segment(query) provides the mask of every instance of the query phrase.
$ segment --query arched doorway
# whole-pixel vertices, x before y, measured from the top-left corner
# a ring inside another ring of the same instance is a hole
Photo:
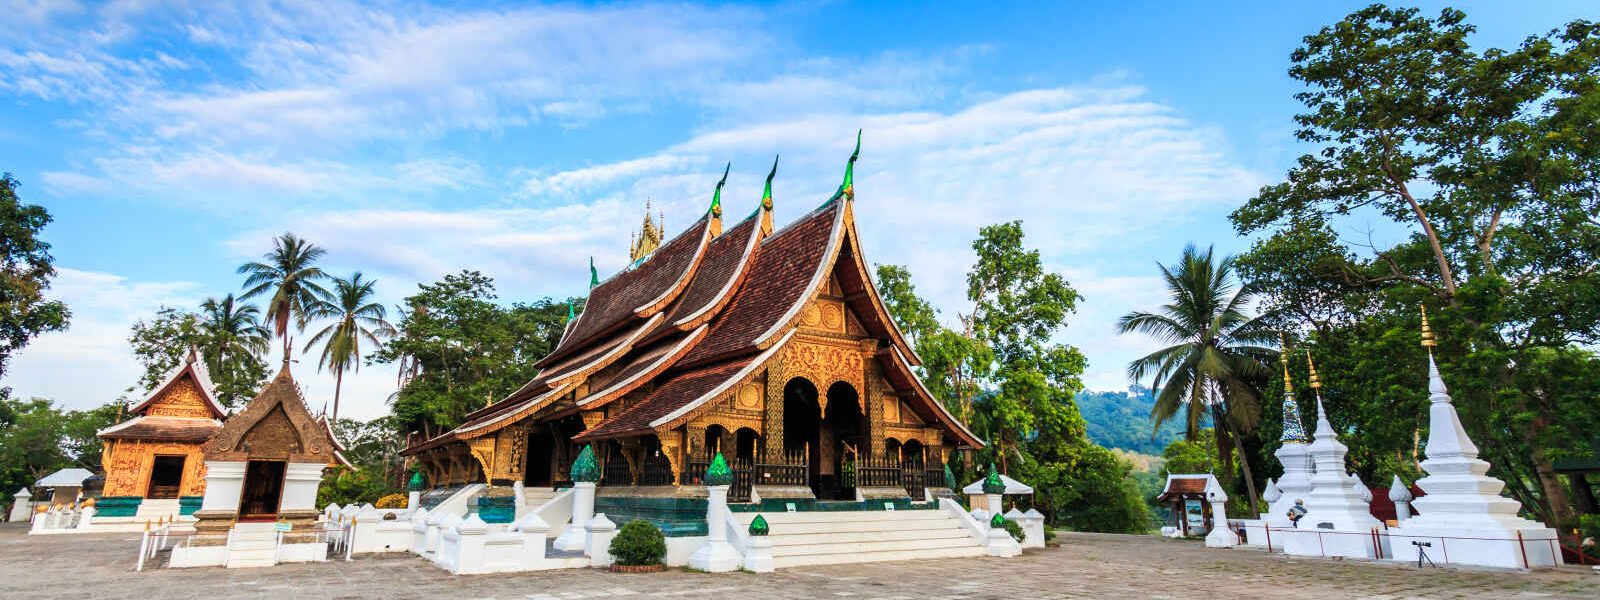
[[[821,475],[819,498],[826,496],[833,499],[855,499],[855,483],[852,471],[859,456],[870,449],[866,437],[866,422],[857,391],[850,384],[840,381],[832,384],[827,390],[827,406],[819,433],[821,451],[819,470]]]

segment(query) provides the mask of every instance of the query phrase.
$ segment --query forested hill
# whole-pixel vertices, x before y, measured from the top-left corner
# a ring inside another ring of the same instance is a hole
[[[1156,435],[1152,436],[1151,410],[1154,404],[1154,397],[1150,389],[1133,385],[1126,391],[1084,391],[1079,393],[1076,400],[1080,411],[1087,423],[1088,434],[1092,441],[1107,448],[1121,449],[1146,454],[1159,455],[1169,443],[1182,437],[1181,417],[1168,421]],[[1202,422],[1202,426],[1210,426],[1207,420]]]

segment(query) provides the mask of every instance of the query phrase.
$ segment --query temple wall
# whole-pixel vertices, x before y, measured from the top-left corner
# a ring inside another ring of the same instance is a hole
[[[205,480],[206,470],[200,443],[150,442],[135,440],[106,440],[102,461],[106,470],[106,483],[101,495],[109,497],[146,496],[152,469],[157,456],[185,456],[185,462],[178,496],[203,496],[206,487]]]

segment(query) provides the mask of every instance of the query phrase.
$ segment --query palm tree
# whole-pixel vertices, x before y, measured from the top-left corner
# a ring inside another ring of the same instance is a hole
[[[382,304],[373,301],[375,280],[364,280],[361,272],[356,272],[349,279],[333,278],[333,294],[328,298],[320,299],[308,309],[308,318],[328,318],[334,321],[315,334],[307,343],[303,351],[309,352],[311,347],[320,342],[323,346],[318,368],[330,368],[336,375],[336,384],[332,415],[333,422],[337,422],[343,372],[350,370],[358,370],[362,355],[361,341],[365,340],[374,346],[379,344],[379,337],[389,337],[395,335],[396,329],[386,320],[386,310]]]
[[[1227,474],[1232,472],[1232,453],[1238,452],[1253,512],[1259,513],[1253,477],[1238,434],[1252,430],[1260,419],[1261,389],[1272,373],[1268,366],[1277,354],[1270,348],[1273,338],[1260,316],[1250,317],[1244,313],[1253,296],[1250,286],[1236,283],[1233,257],[1214,258],[1211,247],[1201,253],[1191,243],[1173,268],[1159,265],[1172,299],[1156,313],[1136,311],[1124,315],[1117,324],[1121,333],[1139,331],[1170,345],[1128,364],[1128,374],[1135,382],[1153,374],[1153,389],[1159,390],[1152,413],[1156,428],[1185,410],[1187,440],[1194,441],[1198,436],[1200,419],[1209,412],[1215,428],[1219,461]]]
[[[210,372],[220,375],[228,382],[232,382],[238,374],[236,363],[247,358],[253,361],[254,357],[267,351],[272,333],[259,321],[259,309],[252,305],[237,303],[233,294],[228,294],[220,300],[209,298],[201,305],[202,317],[200,328],[207,344],[207,367]],[[228,397],[223,401],[231,407],[234,398]]]
[[[303,330],[308,320],[307,311],[311,306],[328,297],[328,292],[317,283],[328,276],[314,264],[325,254],[325,250],[290,233],[285,233],[274,240],[274,250],[265,254],[264,261],[247,263],[238,267],[238,273],[247,275],[241,299],[247,299],[270,292],[271,296],[266,305],[265,317],[272,322],[274,333],[283,339],[284,360],[287,365],[292,345],[287,332],[292,319],[299,330]]]

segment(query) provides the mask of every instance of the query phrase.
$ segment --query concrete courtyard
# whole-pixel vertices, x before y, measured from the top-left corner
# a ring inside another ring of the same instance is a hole
[[[453,576],[409,555],[250,569],[150,569],[133,572],[139,536],[126,534],[28,536],[21,526],[4,524],[0,534],[0,598],[102,599],[137,598],[222,600],[235,598],[314,599],[445,599],[714,598],[732,600],[747,598],[965,599],[1110,598],[1271,598],[1275,600],[1342,598],[1392,599],[1409,598],[1600,598],[1600,574],[1578,567],[1528,573],[1435,569],[1420,571],[1408,566],[1341,561],[1290,559],[1250,550],[1207,550],[1199,543],[1138,536],[1067,534],[1058,537],[1062,547],[1032,551],[1017,559],[948,559],[787,569],[771,575],[735,574],[717,575],[679,571],[656,574],[617,574],[591,569],[480,576]]]

